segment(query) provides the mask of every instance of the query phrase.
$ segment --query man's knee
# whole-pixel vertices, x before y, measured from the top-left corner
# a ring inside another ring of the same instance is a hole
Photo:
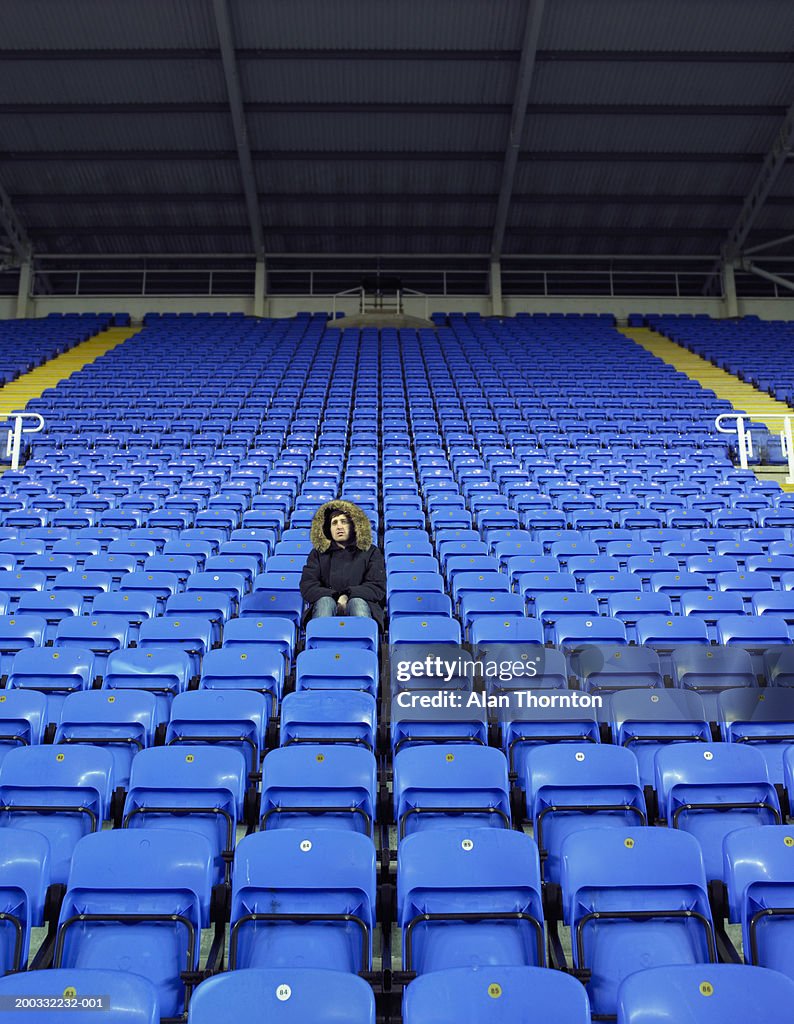
[[[336,601],[331,597],[326,596],[321,598],[314,604],[312,612],[312,618],[321,617],[326,617],[335,615],[336,609]]]
[[[371,614],[368,603],[362,598],[351,598],[348,602],[346,611],[348,615],[359,617],[371,617]]]

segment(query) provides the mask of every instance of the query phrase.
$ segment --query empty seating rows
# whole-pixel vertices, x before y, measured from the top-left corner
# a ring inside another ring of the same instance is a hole
[[[726,405],[616,333],[609,319],[518,318],[498,322],[452,316],[435,331],[345,331],[308,316],[289,322],[151,320],[140,334],[32,403],[48,420],[22,473],[0,480],[3,704],[12,730],[0,746],[5,832],[38,835],[44,819],[58,837],[48,872],[68,888],[37,966],[105,971],[133,959],[152,984],[139,997],[162,1016],[222,1020],[239,999],[296,1009],[319,982],[297,969],[334,968],[321,985],[370,1020],[373,990],[390,1018],[412,1020],[509,1019],[528,1000],[586,1022],[591,1012],[636,1019],[638,998],[694,999],[689,963],[723,1007],[751,989],[759,967],[732,964],[723,924],[747,924],[744,958],[786,972],[784,917],[774,935],[731,872],[744,854],[728,847],[730,829],[788,837],[790,635],[794,502],[776,486],[734,469],[710,425]],[[387,555],[387,631],[349,619],[307,622],[297,589],[314,509],[340,494],[364,508]],[[536,669],[528,680],[453,681],[457,696],[508,697],[505,710],[476,706],[445,717],[401,707],[401,697],[434,688],[428,679],[399,680],[394,667],[417,643],[460,651],[490,665],[510,653]],[[34,797],[19,784],[25,758],[51,759],[53,771],[94,753],[105,764],[92,801],[65,790]],[[603,696],[604,708],[523,708],[516,693]],[[786,991],[788,980],[776,974],[758,998]],[[658,963],[639,991],[627,975]],[[391,921],[402,927],[402,951],[390,949]],[[717,905],[708,882],[726,885],[728,903]],[[392,992],[382,990],[389,969],[403,975]],[[389,643],[392,672],[383,672],[381,641]],[[199,956],[198,936],[210,929],[210,952]],[[141,389],[141,360],[155,368]],[[148,894],[126,902],[119,889]]]

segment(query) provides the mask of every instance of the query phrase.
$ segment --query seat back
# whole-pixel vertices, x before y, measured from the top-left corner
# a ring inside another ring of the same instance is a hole
[[[15,1005],[18,1000],[38,1000],[74,991],[75,1007],[62,1011],[78,1024],[89,1024],[96,1019],[96,1009],[102,1009],[104,1024],[159,1024],[160,1014],[158,994],[151,982],[135,974],[123,971],[71,968],[28,971],[0,979],[0,999],[6,1005]],[[5,1024],[16,1019],[17,1010],[1,1009],[0,1022]],[[79,1008],[81,1000],[86,1000],[87,1009]],[[96,1006],[98,997],[106,1005]]]
[[[733,743],[680,743],[660,749],[656,756],[655,775],[660,814],[670,827],[690,832],[701,844],[708,880],[722,878],[723,867],[722,850],[723,839],[731,830],[756,825],[780,824],[781,818],[778,797],[769,779],[765,761],[761,754],[751,747]]]
[[[435,744],[400,750],[394,758],[394,781],[393,790],[394,812],[400,838],[416,831],[441,828],[511,828],[507,761],[501,751],[486,747],[465,747]]]
[[[230,968],[317,966],[354,973],[371,968],[372,934],[375,924],[376,884],[375,848],[367,836],[330,829],[301,829],[262,831],[242,839],[235,854],[231,911]],[[312,923],[312,914],[323,919]],[[294,918],[303,914],[303,924]]]
[[[574,966],[592,972],[586,986],[593,1014],[615,1014],[618,987],[623,978],[643,968],[670,963],[707,963],[716,961],[716,946],[701,853],[694,838],[673,831],[653,828],[607,829],[596,828],[569,835],[562,844],[560,885],[562,890],[563,920],[571,929]]]
[[[777,972],[735,964],[711,964],[706,968],[689,964],[680,964],[642,970],[625,979],[618,990],[617,1024],[676,1024],[683,1021],[696,1021],[700,1024],[741,1024],[750,1019],[775,1019],[779,1007],[791,1005],[794,994],[794,982]]]
[[[90,833],[99,831],[108,816],[114,784],[112,754],[98,747],[57,748],[43,745],[36,747],[21,747],[8,752],[0,767],[0,825],[39,833],[49,840],[52,853],[52,876],[54,882],[65,882],[73,850],[79,839]]]
[[[38,745],[43,741],[44,730],[47,724],[47,696],[36,691],[8,690],[0,695],[0,763],[9,751],[19,746]]]
[[[376,740],[377,718],[377,705],[371,694],[351,690],[337,691],[306,690],[288,694],[282,701],[280,712],[280,746],[308,743],[341,743],[359,746],[374,752]]]
[[[372,835],[376,802],[376,761],[371,752],[338,744],[327,745],[308,743],[272,750],[264,759],[260,816],[260,829],[338,828]]]
[[[403,1003],[403,1024],[422,1024],[431,1020],[438,1024],[516,1024],[527,1021],[553,1020],[558,1024],[590,1024],[589,1003],[583,987],[577,980],[558,972],[535,966],[489,966],[486,977],[480,966],[451,968],[418,977],[405,988]]]
[[[242,815],[247,773],[245,760],[239,750],[189,744],[151,748],[140,752],[133,761],[123,815],[123,827],[131,829],[173,829],[177,827],[201,834],[207,838],[212,847],[218,881],[223,880],[235,843],[238,818]]]
[[[0,845],[0,965],[2,973],[25,970],[30,949],[31,928],[44,925],[44,912],[48,888],[51,879],[50,846],[46,837],[32,831],[3,828]]]
[[[200,930],[208,925],[213,876],[212,851],[206,838],[194,834],[188,844],[178,829],[113,830],[85,837],[75,849],[59,920],[53,966],[60,968],[82,967],[127,970],[134,961],[137,974],[147,978],[157,990],[162,1016],[176,1017],[185,1010],[186,986],[181,974],[199,968]]]
[[[114,761],[114,784],[127,788],[132,760],[138,751],[153,745],[158,724],[157,701],[153,694],[142,691],[120,691],[112,693],[92,690],[70,694],[64,699],[53,743],[62,745],[85,744],[104,747],[112,754]]]
[[[544,960],[541,888],[537,846],[530,837],[515,831],[464,827],[453,829],[430,830],[407,836],[398,846],[397,892],[398,921],[403,931],[403,968],[420,974],[464,966],[520,965],[543,966]]]
[[[166,732],[166,744],[205,744],[238,750],[243,755],[249,774],[258,772],[263,752],[271,702],[265,695],[253,690],[205,690],[177,694],[172,703],[170,720]]]
[[[701,697],[698,693],[660,688],[650,691],[638,689],[628,689],[613,693],[609,699],[609,718],[615,743],[631,750],[637,759],[642,786],[654,786],[654,758],[659,747],[668,743],[697,741],[711,742],[711,730]]]
[[[593,743],[585,745],[569,744],[548,744],[531,748],[527,755],[523,778],[527,815],[533,824],[546,880],[555,882],[559,879],[560,849],[565,837],[574,832],[607,826],[623,828],[647,824],[646,807],[636,759],[629,749]]]
[[[341,640],[333,649],[329,648],[305,650],[299,654],[296,663],[296,687],[298,691],[313,689],[347,689],[362,690],[375,696],[377,692],[378,676],[378,661],[376,653],[355,648],[351,649]]]
[[[305,967],[272,967],[239,969],[205,980],[196,990],[189,1007],[188,1024],[238,1024],[243,1016],[254,1006],[270,1021],[310,1020],[315,1024],[337,1024],[341,1013],[360,1024],[375,1024],[375,1000],[371,986],[361,978],[345,972]]]

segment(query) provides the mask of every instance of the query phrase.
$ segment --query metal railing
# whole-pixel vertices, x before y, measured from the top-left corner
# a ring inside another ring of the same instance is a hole
[[[358,287],[349,289],[337,293],[332,296],[332,319],[336,320],[337,306],[337,299],[357,295],[359,296],[359,313],[363,314],[365,310],[365,296],[363,287]]]
[[[794,414],[771,413],[737,413],[733,412],[720,414],[714,422],[718,432],[724,434],[736,434],[740,468],[749,469],[749,460],[754,458],[753,438],[751,433],[745,424],[746,420],[752,423],[755,419],[762,422],[773,419],[782,421],[782,428],[779,433],[783,455],[787,460],[788,467],[787,484],[794,484],[794,434],[791,421]],[[722,426],[730,420],[736,421],[733,427]]]
[[[44,419],[39,413],[17,411],[8,413],[4,419],[13,423],[8,429],[5,454],[11,461],[11,469],[16,472],[19,468],[22,445],[22,435],[40,432],[44,427]],[[26,419],[36,420],[36,425],[26,429],[23,424]]]

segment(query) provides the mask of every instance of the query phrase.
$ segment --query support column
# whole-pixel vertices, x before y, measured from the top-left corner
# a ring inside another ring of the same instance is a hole
[[[501,275],[501,265],[499,260],[492,260],[490,263],[490,280],[491,316],[503,316],[503,311]]]
[[[31,288],[32,270],[32,265],[30,260],[25,260],[20,265],[19,282],[18,287],[16,311],[16,317],[19,319],[28,317],[28,307]]]
[[[734,318],[738,317],[738,305],[735,282],[735,267],[733,261],[729,260],[725,260],[721,265],[724,314],[724,318]]]
[[[257,258],[255,268],[254,308],[253,309],[254,316],[259,317],[265,316],[266,301],[267,295],[267,286],[266,267],[264,258]]]

